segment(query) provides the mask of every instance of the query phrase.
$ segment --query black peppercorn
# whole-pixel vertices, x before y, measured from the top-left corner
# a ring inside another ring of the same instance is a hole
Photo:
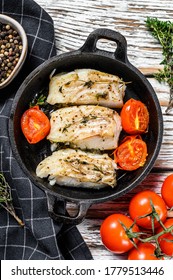
[[[19,60],[22,50],[22,40],[20,36],[17,31],[8,24],[4,24],[0,22],[0,84],[6,80],[15,68]]]

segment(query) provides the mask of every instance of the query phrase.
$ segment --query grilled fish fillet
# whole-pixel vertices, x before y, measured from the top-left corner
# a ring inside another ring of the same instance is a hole
[[[68,144],[73,148],[90,149],[110,150],[117,148],[119,136],[122,129],[121,124],[121,119],[118,113],[111,109],[106,107],[90,105],[84,105],[82,106],[73,106],[59,109],[55,111],[51,114],[50,123],[51,127],[50,132],[46,138],[53,143],[58,142]]]
[[[72,186],[76,187],[99,188],[109,186],[114,187],[116,184],[116,171],[115,173],[116,166],[115,162],[106,154],[96,154],[79,150],[69,149],[63,149],[52,153],[52,155],[46,158],[40,162],[36,169],[36,175],[41,178],[48,178],[48,179],[52,185],[56,183],[60,185]]]
[[[66,104],[81,105],[90,104],[101,105],[106,107],[115,108],[121,108],[123,105],[123,99],[125,92],[125,84],[118,76],[106,73],[91,69],[80,69],[64,74],[59,74],[52,77],[49,86],[49,92],[47,102],[52,105],[57,104]]]

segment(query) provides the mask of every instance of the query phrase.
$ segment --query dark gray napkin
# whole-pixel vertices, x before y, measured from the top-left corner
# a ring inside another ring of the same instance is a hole
[[[0,172],[2,172],[12,189],[13,204],[18,215],[25,223],[24,227],[19,226],[15,220],[4,209],[0,209],[0,260],[15,259],[21,260],[26,259],[38,260],[45,259],[64,259],[68,260],[73,259],[81,260],[88,259],[92,259],[91,253],[80,234],[76,226],[63,225],[55,222],[48,216],[47,201],[44,192],[34,185],[31,182],[21,170],[12,153],[8,133],[8,124],[13,98],[19,86],[25,77],[36,67],[50,57],[56,55],[56,51],[54,39],[54,31],[53,22],[50,16],[36,3],[32,0],[0,0],[0,12],[12,17],[22,24],[27,34],[29,46],[28,55],[25,64],[20,73],[8,87],[0,90]]]

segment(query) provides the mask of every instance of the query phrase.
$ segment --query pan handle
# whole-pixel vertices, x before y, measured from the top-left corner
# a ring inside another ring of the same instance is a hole
[[[109,57],[114,58],[123,62],[128,63],[127,52],[127,42],[124,36],[118,32],[108,29],[103,28],[99,28],[90,33],[86,40],[84,44],[80,49],[81,52],[90,52],[95,53],[93,52],[99,53],[103,55],[105,55]],[[117,47],[114,53],[112,52],[107,51],[98,49],[97,46],[96,46],[99,39],[107,39],[116,42],[117,46]]]
[[[91,204],[82,202],[82,201],[77,204],[78,206],[78,212],[75,217],[69,216],[69,215],[66,210],[66,201],[62,199],[58,199],[54,196],[47,192],[46,191],[48,210],[48,212],[51,218],[57,222],[76,225],[82,222],[86,215],[87,211]]]

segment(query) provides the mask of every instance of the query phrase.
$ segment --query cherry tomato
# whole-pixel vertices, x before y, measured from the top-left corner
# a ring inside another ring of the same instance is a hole
[[[30,144],[34,144],[38,142],[47,136],[49,132],[50,128],[50,123],[48,118],[39,108],[39,106],[35,106],[31,108],[27,110],[26,110],[22,116],[21,121],[21,128],[23,133],[27,140]]]
[[[113,252],[117,254],[121,254],[126,252],[130,250],[134,246],[132,242],[129,238],[126,232],[121,223],[122,222],[128,229],[133,223],[133,221],[128,217],[122,214],[113,214],[109,216],[103,221],[103,222],[100,229],[100,233],[102,241],[106,248]],[[138,226],[134,225],[132,228],[132,232],[138,232],[139,230]],[[137,243],[138,241],[135,237],[133,242]]]
[[[158,239],[159,244],[162,251],[164,253],[169,256],[173,256],[173,228],[172,231],[169,233],[165,233],[161,235]],[[173,218],[170,218],[166,220],[164,224],[165,227],[168,228],[173,226]],[[164,230],[162,229],[164,228],[160,227],[157,232],[157,233],[161,233],[160,232]]]
[[[147,242],[148,243],[139,243],[137,244],[137,248],[135,248],[131,249],[131,250],[128,255],[128,260],[158,260],[158,259],[155,255],[155,251],[156,247],[152,244]]]
[[[152,227],[151,220],[151,216],[143,217],[145,218],[139,218],[152,212],[151,201],[161,221],[163,222],[166,220],[167,214],[167,208],[165,203],[161,197],[162,196],[160,196],[154,192],[149,190],[145,190],[136,194],[131,200],[129,204],[129,211],[130,217],[134,220],[136,220],[137,225],[142,227],[144,228],[151,229]],[[154,220],[154,227],[156,228],[160,226],[159,222],[155,219]]]
[[[161,193],[162,197],[166,204],[169,208],[173,207],[173,174],[172,174],[168,176],[164,181],[161,188]]]
[[[114,152],[114,159],[118,166],[120,168],[124,170],[130,171],[138,169],[138,168],[143,166],[145,163],[147,155],[147,146],[146,144],[139,135],[137,136],[129,136],[125,137],[123,141],[117,148]]]
[[[142,101],[136,100],[131,98],[125,103],[121,111],[121,115],[122,127],[128,134],[138,134],[145,133],[147,130],[149,122],[149,113],[147,108],[144,103],[140,102]]]

